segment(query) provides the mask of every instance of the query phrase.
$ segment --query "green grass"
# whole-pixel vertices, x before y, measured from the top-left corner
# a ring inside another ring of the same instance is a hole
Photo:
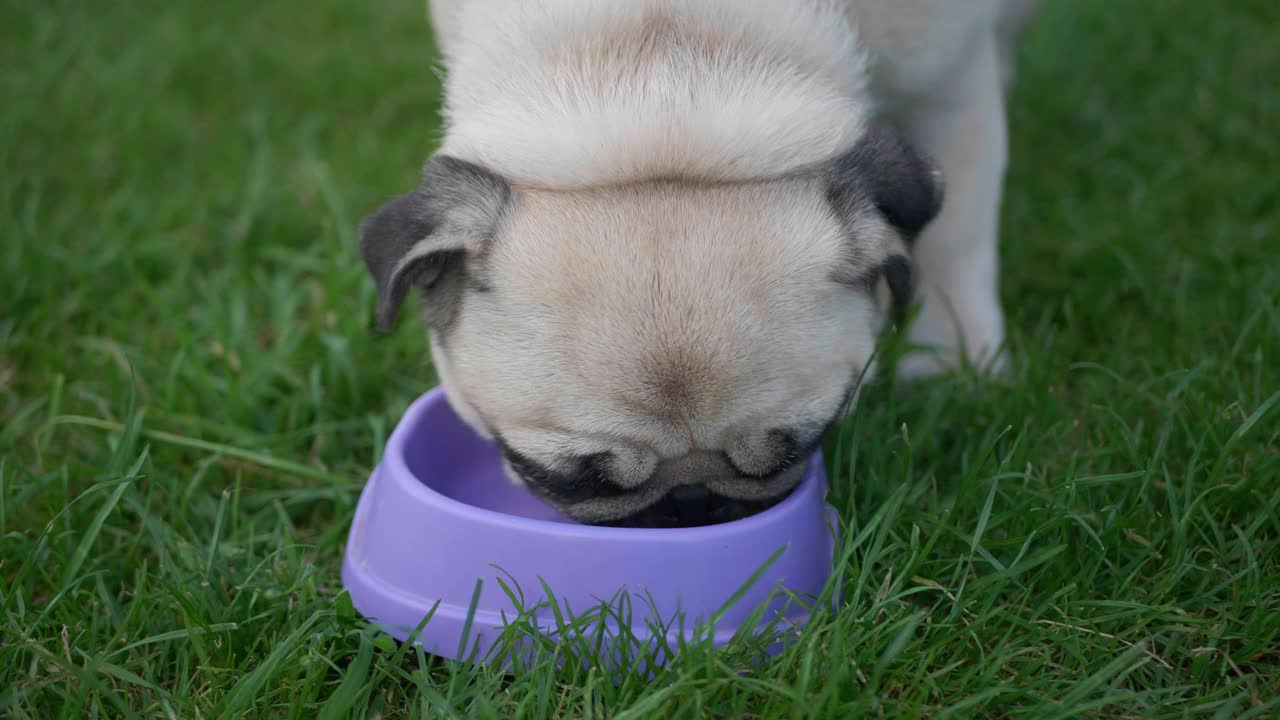
[[[409,185],[437,138],[438,87],[421,2],[57,2],[6,3],[0,11],[0,443],[0,712],[16,718],[411,717],[1276,717],[1280,711],[1280,193],[1280,14],[1273,0],[1082,0],[1051,2],[1028,37],[1012,109],[1013,158],[1004,221],[1004,286],[1015,361],[1009,378],[987,383],[962,375],[913,387],[877,384],[827,449],[846,533],[839,566],[846,582],[838,613],[819,617],[791,651],[744,674],[747,648],[691,649],[683,665],[650,678],[547,663],[514,676],[450,665],[369,635],[340,595],[339,560],[358,491],[388,432],[409,401],[433,382],[420,333],[407,327],[385,339],[369,332],[372,291],[352,246],[354,222],[382,199]]]

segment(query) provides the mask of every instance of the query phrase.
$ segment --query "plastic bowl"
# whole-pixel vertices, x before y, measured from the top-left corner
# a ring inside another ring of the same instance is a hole
[[[813,458],[800,485],[779,504],[750,517],[718,525],[672,529],[619,528],[582,525],[566,518],[505,477],[497,447],[473,433],[453,412],[440,389],[427,393],[410,407],[390,437],[383,458],[362,492],[350,532],[343,567],[343,580],[356,610],[402,642],[412,636],[429,653],[460,660],[494,661],[491,648],[518,609],[499,581],[523,594],[526,618],[533,617],[540,632],[555,635],[558,628],[543,588],[549,588],[562,615],[627,604],[626,613],[600,613],[601,619],[612,616],[613,634],[646,644],[662,639],[673,649],[681,636],[688,641],[700,624],[718,647],[749,623],[797,626],[806,621],[811,604],[795,598],[817,598],[830,574],[836,522],[824,499],[826,484],[820,457]],[[616,633],[618,618],[629,618],[629,633]]]

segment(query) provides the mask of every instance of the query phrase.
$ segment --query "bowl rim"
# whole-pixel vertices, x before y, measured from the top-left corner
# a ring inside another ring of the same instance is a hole
[[[429,410],[444,403],[449,414],[469,432],[475,433],[456,413],[442,387],[437,386],[415,400],[406,410],[389,437],[375,476],[384,474],[416,499],[471,523],[511,531],[534,532],[601,540],[652,541],[675,540],[714,540],[745,534],[786,520],[797,513],[803,504],[811,502],[825,521],[825,474],[821,449],[811,456],[800,483],[779,503],[754,515],[724,523],[688,528],[633,528],[590,525],[522,517],[472,505],[450,497],[436,490],[410,469],[405,458],[406,446]]]

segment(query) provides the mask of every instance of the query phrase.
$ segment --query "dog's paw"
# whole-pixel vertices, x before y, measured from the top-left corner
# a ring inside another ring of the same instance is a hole
[[[912,349],[901,358],[897,365],[897,376],[907,379],[927,378],[963,369],[970,370],[989,376],[1000,376],[1009,366],[1009,354],[1004,345],[1005,338],[1003,313],[997,303],[967,304],[960,313],[939,311],[940,302],[932,305],[926,305],[909,329],[908,336]]]
[[[1007,349],[1001,348],[992,353],[970,353],[953,348],[921,347],[911,351],[900,359],[897,364],[897,377],[908,380],[916,380],[939,376],[962,369],[970,368],[983,375],[995,377],[1005,374],[1009,366],[1010,358]]]

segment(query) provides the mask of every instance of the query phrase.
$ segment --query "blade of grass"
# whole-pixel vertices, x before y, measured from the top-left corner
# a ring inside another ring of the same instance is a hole
[[[373,655],[374,644],[367,633],[360,633],[360,645],[356,658],[347,669],[341,683],[321,709],[317,720],[336,720],[347,717],[359,694],[365,691],[365,685]]]
[[[296,462],[220,443],[216,443],[155,430],[144,430],[142,436],[153,441],[185,448],[219,454],[268,469],[291,475],[329,481],[345,485],[351,482],[349,478]],[[123,425],[113,421],[81,416],[63,415],[54,419],[52,423],[89,427],[110,432],[121,432],[125,429]]]
[[[287,659],[302,642],[313,626],[330,613],[328,609],[318,610],[305,620],[278,644],[272,650],[252,671],[237,681],[220,707],[219,717],[229,717],[238,716],[253,704],[259,693],[275,675]]]
[[[148,453],[145,447],[141,454],[98,511],[82,535],[62,575],[62,586],[69,585],[75,579],[93,546],[107,518],[113,511],[123,495],[131,486],[148,457]]]

